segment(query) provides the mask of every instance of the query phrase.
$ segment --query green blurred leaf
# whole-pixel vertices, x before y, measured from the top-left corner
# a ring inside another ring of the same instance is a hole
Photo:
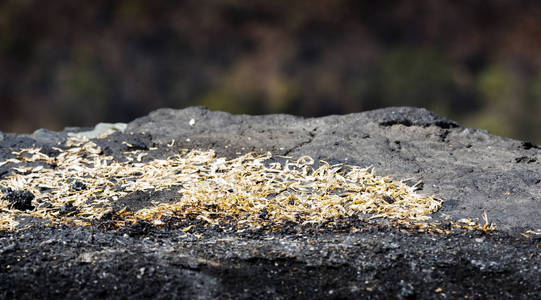
[[[454,85],[452,74],[452,66],[441,53],[433,49],[413,49],[405,47],[400,47],[391,50],[381,58],[380,85],[383,104],[387,106],[392,105],[408,105],[426,107],[431,107],[433,103],[450,101]]]

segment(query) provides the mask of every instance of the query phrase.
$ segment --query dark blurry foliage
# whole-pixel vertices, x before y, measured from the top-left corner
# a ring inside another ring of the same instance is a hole
[[[497,134],[541,142],[541,2],[504,0],[410,1],[357,1],[353,0],[271,1],[246,0],[172,1],[159,0],[73,1],[4,0],[0,4],[0,130],[12,132],[28,132],[40,127],[59,129],[65,126],[86,126],[102,121],[127,121],[160,107],[182,108],[191,105],[204,105],[210,108],[239,113],[259,114],[281,112],[307,116],[348,113],[387,106],[404,105],[425,107],[469,126],[486,128]]]

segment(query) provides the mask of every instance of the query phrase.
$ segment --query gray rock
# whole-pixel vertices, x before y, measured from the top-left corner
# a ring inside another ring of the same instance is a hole
[[[64,142],[67,138],[66,134],[59,132],[52,131],[45,129],[39,129],[35,131],[29,136],[38,142],[43,144],[56,145]]]
[[[156,144],[169,144],[174,140],[177,146],[188,148],[216,149],[217,154],[232,157],[251,151],[267,152],[296,157],[307,155],[329,161],[375,167],[377,175],[383,175],[413,183],[423,181],[424,193],[433,194],[445,200],[441,213],[456,218],[481,218],[485,210],[489,220],[504,230],[541,228],[539,213],[541,209],[541,148],[530,143],[492,135],[486,131],[462,127],[425,109],[406,107],[394,107],[347,115],[305,119],[288,115],[269,115],[261,116],[233,115],[222,112],[212,112],[200,107],[193,107],[182,110],[161,109],[128,124],[127,133],[149,133]]]
[[[71,132],[67,132],[68,136],[77,137],[85,137],[90,139],[97,138],[103,138],[116,132],[123,132],[126,128],[127,125],[124,123],[99,123],[91,130],[87,131]],[[69,128],[66,129],[69,130]]]
[[[295,156],[309,155],[331,161],[375,167],[377,173],[413,182],[424,180],[423,192],[436,194],[445,200],[442,212],[453,217],[479,217],[485,209],[490,219],[506,230],[489,233],[457,229],[445,234],[410,231],[372,221],[346,220],[349,226],[327,227],[293,224],[274,232],[263,230],[241,230],[202,223],[199,219],[170,219],[165,226],[154,226],[144,221],[111,228],[109,221],[119,216],[111,211],[91,226],[44,226],[41,219],[19,217],[21,231],[0,231],[0,252],[7,272],[0,272],[0,298],[99,298],[261,299],[322,298],[359,299],[506,298],[535,299],[541,295],[539,276],[541,257],[537,254],[540,236],[523,237],[511,229],[518,227],[539,230],[539,147],[530,143],[494,136],[485,131],[465,128],[421,108],[392,108],[348,115],[309,119],[285,115],[251,116],[212,112],[202,108],[189,108],[182,110],[162,109],[130,123],[124,133],[116,132],[102,139],[93,139],[106,154],[122,160],[126,151],[146,151],[148,160],[178,153],[178,147],[214,149],[218,154],[233,157],[243,152],[256,151]],[[15,157],[17,149],[40,146],[47,152],[59,137],[54,132],[38,131],[32,136],[8,134],[0,144],[0,162]],[[124,208],[137,209],[153,203],[166,203],[178,197],[177,188],[160,191],[138,191],[119,199],[113,208],[117,211]],[[85,186],[75,181],[68,181],[75,193],[85,191]],[[0,175],[5,177],[12,165],[5,164]],[[63,131],[62,135],[87,130],[78,128]],[[47,201],[41,193],[36,200]]]

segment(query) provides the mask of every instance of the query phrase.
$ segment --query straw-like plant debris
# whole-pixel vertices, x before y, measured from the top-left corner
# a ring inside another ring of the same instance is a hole
[[[177,154],[164,159],[142,161],[147,152],[135,151],[125,153],[126,161],[120,162],[104,154],[96,143],[80,138],[69,138],[66,149],[54,148],[61,154],[51,157],[41,152],[39,148],[23,149],[15,153],[16,157],[0,163],[14,165],[12,173],[0,181],[3,192],[0,196],[0,229],[16,230],[19,217],[35,217],[47,220],[52,224],[65,223],[80,225],[89,225],[115,212],[115,226],[124,226],[143,220],[159,226],[168,216],[183,219],[198,219],[214,224],[222,222],[255,227],[266,225],[277,226],[291,221],[299,224],[316,223],[346,217],[364,217],[425,222],[441,207],[442,201],[432,196],[427,196],[416,193],[415,188],[398,181],[375,175],[373,170],[356,166],[340,164],[332,165],[324,161],[315,164],[312,158],[305,156],[298,159],[273,157],[270,153],[265,154],[249,153],[231,160],[215,156],[214,151],[182,150]],[[178,199],[168,203],[157,203],[136,211],[125,209],[113,211],[113,204],[119,199],[137,191],[158,191],[174,187],[178,190]]]

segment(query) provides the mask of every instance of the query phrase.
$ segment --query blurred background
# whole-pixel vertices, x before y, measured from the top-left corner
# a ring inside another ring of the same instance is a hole
[[[104,0],[82,1],[2,0],[0,7],[0,130],[7,132],[30,132],[41,127],[56,130],[69,126],[87,126],[102,122],[126,122],[161,107],[182,108],[193,105],[203,105],[215,110],[252,114],[281,113],[309,116],[350,113],[383,107],[403,105],[424,107],[468,126],[487,129],[495,134],[541,143],[541,1],[494,0],[402,1],[317,0],[303,1],[214,0],[200,1],[174,1]]]

